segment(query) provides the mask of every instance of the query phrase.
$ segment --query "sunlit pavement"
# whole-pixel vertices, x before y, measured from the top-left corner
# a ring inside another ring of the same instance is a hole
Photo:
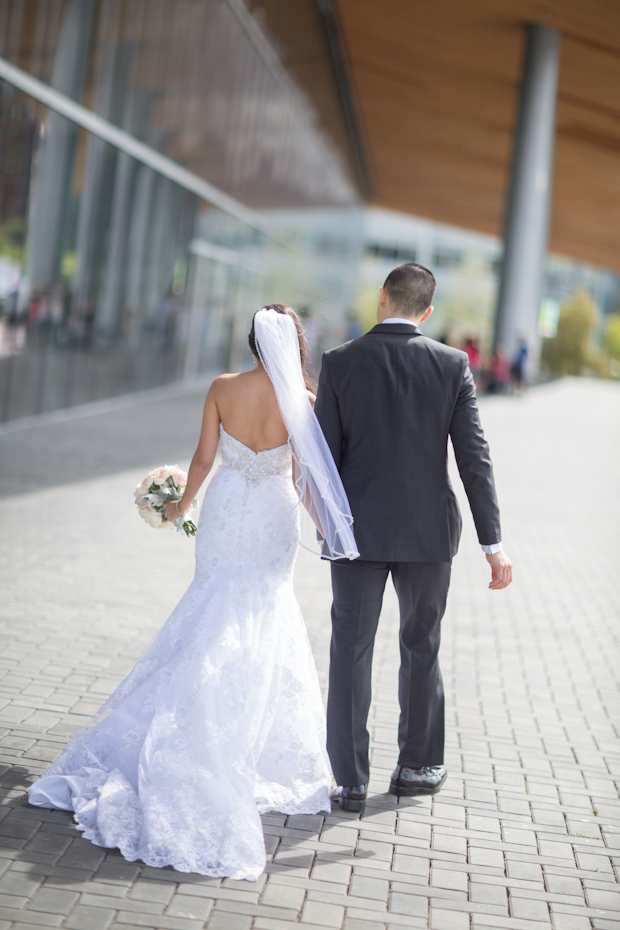
[[[396,802],[386,791],[396,755],[398,636],[394,594],[388,595],[375,651],[371,797],[363,819],[335,810],[330,816],[264,817],[269,866],[258,883],[222,881],[141,866],[81,839],[68,814],[27,808],[24,791],[133,665],[193,576],[192,543],[176,533],[155,532],[139,519],[132,504],[132,489],[151,466],[189,458],[199,426],[201,397],[186,395],[0,435],[0,535],[2,578],[0,615],[5,648],[0,675],[0,792],[0,930],[41,926],[91,930],[138,927],[170,930],[286,930],[294,925],[352,930],[429,926],[435,930],[510,928],[517,930],[616,930],[620,925],[620,833],[618,716],[620,564],[620,386],[592,381],[565,381],[533,390],[525,397],[484,399],[481,412],[496,466],[505,547],[515,563],[515,584],[506,592],[488,592],[488,572],[467,513],[444,628],[442,664],[447,694],[447,785],[436,798]],[[326,680],[330,603],[328,566],[302,550],[297,565],[297,588],[323,684]]]

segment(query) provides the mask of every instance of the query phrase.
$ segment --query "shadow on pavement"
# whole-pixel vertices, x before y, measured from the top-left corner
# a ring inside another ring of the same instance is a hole
[[[0,846],[13,850],[13,859],[20,863],[15,872],[29,875],[30,881],[39,884],[46,878],[56,887],[69,886],[73,892],[107,892],[100,882],[133,882],[143,868],[147,868],[149,877],[179,884],[194,883],[219,886],[224,880],[191,873],[178,872],[171,867],[156,870],[148,867],[140,860],[132,862],[125,860],[118,848],[104,848],[96,846],[82,836],[70,812],[32,807],[28,804],[26,789],[38,775],[25,766],[13,765],[2,777],[3,802],[0,806]],[[266,815],[265,836],[268,857],[266,873],[297,874],[299,869],[305,870],[335,862],[359,865],[361,860],[376,858],[376,853],[369,849],[346,848],[329,842],[329,829],[345,821],[358,820],[358,816],[334,808],[329,818],[329,825],[325,824],[323,815]],[[319,840],[319,831],[327,843],[325,851],[313,845]],[[277,861],[272,863],[269,854],[275,847],[278,851]],[[112,896],[109,907],[119,907],[121,903]],[[281,821],[279,827],[269,821],[273,816]],[[316,821],[316,830],[303,821]],[[253,883],[239,882],[240,886],[252,887]],[[309,840],[314,849],[308,847]]]

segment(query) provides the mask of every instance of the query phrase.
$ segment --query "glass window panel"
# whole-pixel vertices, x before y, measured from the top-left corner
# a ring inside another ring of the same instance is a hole
[[[252,314],[262,303],[278,301],[306,307],[323,319],[343,314],[353,301],[354,261],[341,249],[326,262],[315,243],[338,227],[349,243],[357,242],[355,190],[341,155],[320,130],[310,101],[282,67],[275,47],[249,12],[243,23],[226,0],[113,0],[14,0],[0,4],[1,55],[280,223],[291,249],[206,204],[186,190],[5,83],[0,81],[0,420],[36,414],[248,365],[247,333]]]

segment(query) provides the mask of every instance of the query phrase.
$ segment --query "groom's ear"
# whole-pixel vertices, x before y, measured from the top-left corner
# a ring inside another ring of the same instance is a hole
[[[419,325],[429,318],[433,311],[433,307],[431,304],[426,310],[416,323]]]

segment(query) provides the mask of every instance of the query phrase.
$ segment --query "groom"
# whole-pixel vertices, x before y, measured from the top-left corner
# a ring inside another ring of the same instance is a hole
[[[503,589],[512,581],[512,564],[502,550],[499,514],[489,450],[480,425],[475,389],[466,354],[424,336],[417,327],[431,315],[436,283],[431,271],[412,261],[394,267],[381,289],[377,315],[378,325],[365,335],[324,354],[315,411],[333,455],[349,499],[360,558],[354,561],[332,562],[333,607],[327,726],[327,747],[338,788],[332,793],[346,810],[360,811],[365,806],[369,777],[369,738],[367,722],[371,699],[371,666],[374,642],[386,581],[391,572],[400,605],[399,758],[388,790],[398,796],[436,793],[448,776],[443,764],[444,738],[444,692],[438,660],[441,620],[445,610],[452,560],[458,549],[462,520],[447,472],[447,441],[450,437],[481,545],[492,570],[491,590]]]

